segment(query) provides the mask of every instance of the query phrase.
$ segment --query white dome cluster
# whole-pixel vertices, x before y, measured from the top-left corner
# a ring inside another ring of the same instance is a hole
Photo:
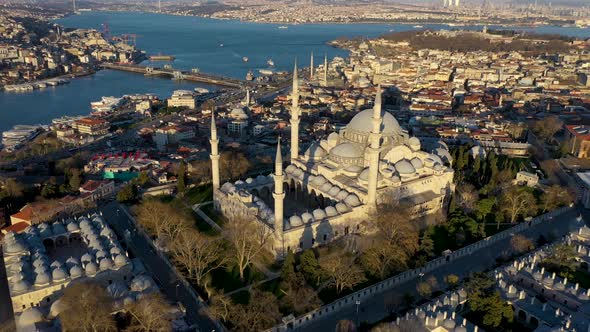
[[[30,291],[69,281],[84,276],[93,276],[102,271],[122,268],[131,262],[118,244],[115,234],[106,224],[101,215],[95,214],[75,220],[60,221],[49,224],[45,223],[29,226],[22,234],[8,233],[4,239],[3,248],[10,290],[13,295]],[[65,237],[68,242],[73,234],[77,234],[86,244],[89,250],[79,259],[72,257],[67,258],[64,262],[56,260],[52,261],[47,254],[43,241],[49,239],[56,241],[61,237]]]

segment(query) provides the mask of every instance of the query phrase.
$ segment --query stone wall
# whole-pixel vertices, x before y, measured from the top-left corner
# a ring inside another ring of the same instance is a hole
[[[513,227],[448,254],[430,261],[422,267],[404,272],[358,291],[293,319],[294,320],[287,322],[290,328],[287,328],[287,324],[280,324],[268,330],[274,332],[284,331],[303,327],[307,324],[330,314],[338,311],[342,308],[354,305],[357,300],[363,301],[378,293],[389,290],[403,283],[416,278],[461,257],[467,256],[480,249],[488,246],[499,241],[510,237],[531,227],[551,220],[556,216],[560,215],[572,209],[571,207],[564,207],[535,218],[530,221],[521,223]]]

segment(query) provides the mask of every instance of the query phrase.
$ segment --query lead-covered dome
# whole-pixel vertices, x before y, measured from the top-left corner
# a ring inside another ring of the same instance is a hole
[[[368,135],[372,130],[373,125],[372,122],[373,113],[373,109],[367,109],[356,114],[346,127],[346,131],[353,131],[357,133],[363,133]],[[387,112],[382,112],[382,134],[385,136],[390,136],[402,134],[402,130],[398,122],[393,115]]]

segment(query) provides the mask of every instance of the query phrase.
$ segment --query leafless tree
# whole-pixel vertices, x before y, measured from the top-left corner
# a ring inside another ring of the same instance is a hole
[[[338,294],[345,289],[351,289],[358,284],[366,280],[363,272],[359,266],[355,263],[354,259],[351,255],[340,252],[336,252],[322,257],[320,257],[319,263],[321,268],[325,271],[328,278],[328,284],[334,285]]]
[[[61,305],[63,309],[59,316],[63,331],[78,331],[89,332],[116,331],[116,325],[111,315],[113,307],[113,301],[105,289],[100,284],[93,282],[83,282],[73,284],[64,290],[64,294],[61,300]]]
[[[233,310],[230,312],[231,322],[234,327],[233,330],[241,332],[260,331],[270,328],[278,322],[281,316],[275,296],[271,293],[261,291],[256,288],[250,291],[250,299],[248,304],[244,305],[241,304],[233,306]]]
[[[4,190],[7,195],[8,196],[12,198],[17,198],[22,196],[23,194],[24,189],[23,185],[13,178],[9,178],[4,182],[3,187]]]
[[[175,238],[171,245],[171,251],[174,261],[179,265],[186,270],[189,278],[194,279],[197,284],[203,286],[204,277],[212,271],[224,265],[227,261],[227,256],[224,252],[224,247],[223,240],[219,237],[207,236],[194,229],[186,229]]]
[[[534,249],[534,245],[533,241],[523,235],[517,234],[511,238],[511,246],[514,252],[520,254],[530,251],[530,250]]]
[[[227,151],[222,153],[220,159],[220,177],[223,179],[234,179],[244,175],[248,172],[251,166],[250,161],[246,158],[244,154],[240,152],[231,151]]]
[[[555,116],[548,116],[541,120],[540,120],[535,123],[534,130],[540,137],[547,141],[552,139],[555,134],[560,130],[561,130],[563,126],[563,122],[559,118]]]
[[[566,188],[556,184],[545,189],[541,199],[543,212],[545,212],[556,208],[560,205],[564,205],[570,203],[574,200],[574,195]]]
[[[372,332],[424,332],[429,331],[425,328],[424,324],[417,319],[401,319],[399,324],[393,323],[384,323],[377,326],[370,331]]]
[[[142,331],[166,332],[172,330],[171,316],[172,306],[168,304],[160,294],[154,293],[143,297],[137,301],[125,306],[125,310],[130,317],[131,318],[130,323],[126,330],[139,332]]]
[[[350,320],[339,320],[336,325],[335,330],[335,332],[356,332],[356,326],[354,322]]]
[[[192,225],[188,218],[183,212],[176,209],[169,204],[166,204],[157,199],[147,199],[142,202],[136,210],[137,220],[147,231],[159,238],[162,237],[166,237],[170,240],[176,239],[177,235],[189,229]]]
[[[458,186],[457,191],[457,203],[466,213],[470,213],[474,210],[477,200],[478,202],[479,194],[475,187],[471,184],[467,183],[463,183]]]
[[[241,218],[233,218],[224,225],[223,234],[225,238],[229,241],[232,246],[230,253],[238,268],[241,280],[244,281],[244,272],[259,256],[266,248],[269,243],[272,239],[273,232],[267,227],[251,219]]]
[[[512,223],[516,222],[517,218],[521,215],[526,215],[536,209],[536,201],[534,196],[528,191],[517,187],[513,187],[504,191],[500,199],[500,207],[501,211],[505,213],[509,218]]]

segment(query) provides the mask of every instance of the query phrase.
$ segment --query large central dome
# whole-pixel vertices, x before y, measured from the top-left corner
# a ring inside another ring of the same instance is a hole
[[[372,130],[372,126],[373,109],[366,109],[353,117],[346,127],[346,131],[353,131],[357,133],[369,134]],[[403,132],[398,122],[393,115],[388,112],[382,112],[382,135],[387,136],[399,135]]]

